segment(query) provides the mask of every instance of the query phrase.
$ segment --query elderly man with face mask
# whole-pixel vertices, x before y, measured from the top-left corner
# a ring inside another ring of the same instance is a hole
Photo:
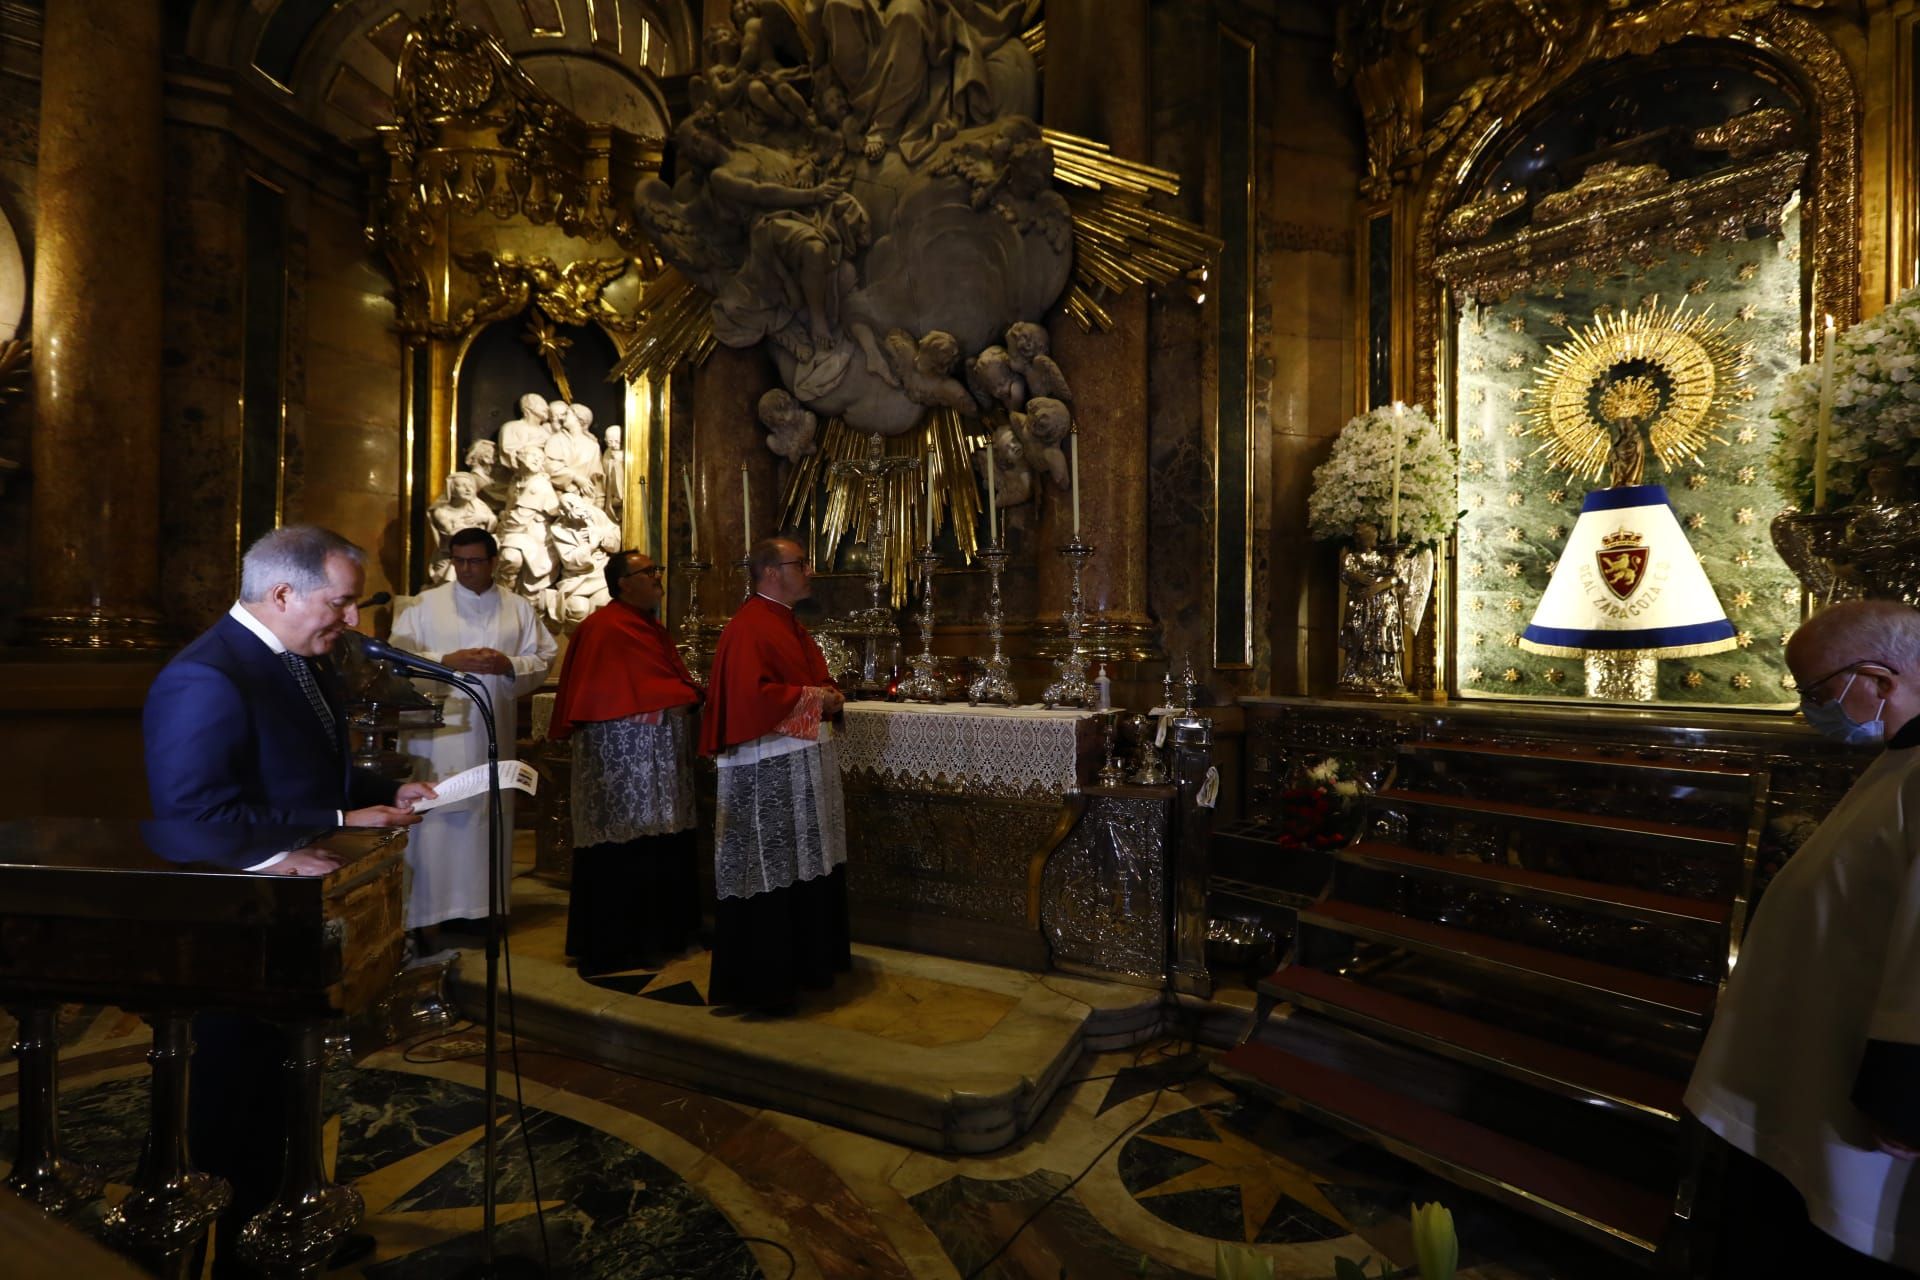
[[[612,599],[587,617],[575,634],[564,661],[548,736],[572,741],[571,800],[574,852],[565,950],[588,976],[649,965],[686,950],[699,923],[700,907],[691,756],[695,738],[693,714],[703,696],[657,617],[663,598],[660,568],[646,554],[626,549],[609,558],[604,573]]]
[[[1850,601],[1818,613],[1794,633],[1786,650],[1808,723],[1831,739],[1880,749],[1852,788],[1774,878],[1755,913],[1685,1096],[1688,1109],[1729,1144],[1725,1275],[1892,1276],[1920,1267],[1920,1187],[1913,1160],[1920,1142],[1920,783],[1920,612],[1890,601]]]

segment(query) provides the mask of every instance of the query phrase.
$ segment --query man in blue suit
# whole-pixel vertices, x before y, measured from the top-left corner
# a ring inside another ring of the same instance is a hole
[[[363,550],[328,529],[296,525],[263,535],[244,556],[239,602],[163,668],[150,690],[142,716],[149,789],[155,819],[324,829],[340,826],[405,826],[420,821],[410,805],[434,794],[428,783],[396,784],[367,771],[350,769],[331,678],[310,661],[328,653],[341,633],[358,623],[357,602],[365,582]],[[269,1202],[278,1184],[286,1135],[280,1085],[282,1044],[272,1025],[250,1017],[205,1013],[194,1020],[195,1050],[189,1112],[190,1143],[198,1164],[232,1183],[233,1200],[215,1228],[215,1276],[242,1275],[233,1251],[240,1227]],[[274,874],[325,875],[339,864],[316,849],[272,852],[243,869]]]

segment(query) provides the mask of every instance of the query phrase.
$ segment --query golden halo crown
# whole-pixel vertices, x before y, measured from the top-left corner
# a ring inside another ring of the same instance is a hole
[[[1603,548],[1610,549],[1620,548],[1637,545],[1641,542],[1641,534],[1622,528],[1602,537],[1601,542]]]

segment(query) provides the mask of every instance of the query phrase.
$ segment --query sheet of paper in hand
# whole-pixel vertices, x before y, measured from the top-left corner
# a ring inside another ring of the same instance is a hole
[[[451,777],[434,782],[436,797],[417,801],[412,805],[413,812],[422,812],[485,794],[488,790],[487,765],[475,766]],[[502,789],[513,787],[532,795],[536,793],[539,778],[536,770],[524,761],[506,760],[497,764],[499,784]]]

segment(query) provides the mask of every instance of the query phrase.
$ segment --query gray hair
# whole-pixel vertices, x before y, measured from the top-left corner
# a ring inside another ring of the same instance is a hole
[[[1815,614],[1794,633],[1795,648],[1807,652],[1805,646],[1831,645],[1837,656],[1853,655],[1853,662],[1879,662],[1904,675],[1920,673],[1920,611],[1891,600],[1855,600],[1839,603]]]
[[[326,562],[332,556],[343,556],[359,567],[365,564],[365,552],[357,545],[331,530],[312,525],[293,525],[274,530],[261,537],[246,550],[242,565],[240,600],[255,604],[266,600],[277,585],[285,584],[302,595],[328,585]]]

